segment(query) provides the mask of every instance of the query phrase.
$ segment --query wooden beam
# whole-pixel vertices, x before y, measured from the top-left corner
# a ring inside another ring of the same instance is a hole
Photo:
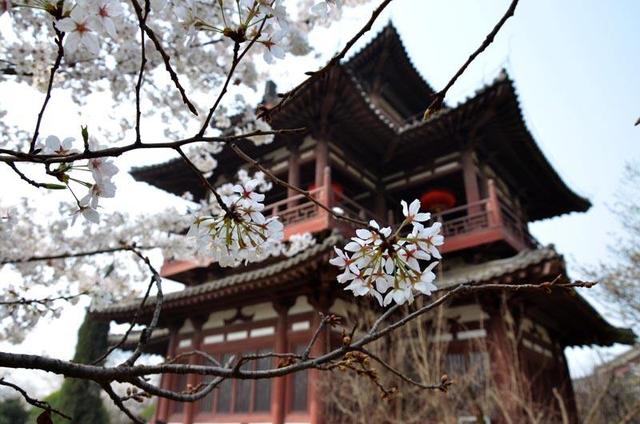
[[[316,152],[315,173],[315,187],[321,187],[323,183],[324,177],[324,169],[328,166],[329,146],[327,138],[322,137],[316,141],[316,147],[315,154]]]
[[[299,187],[300,183],[300,155],[298,143],[289,143],[288,150],[289,150],[288,165],[288,183],[294,186]],[[290,198],[298,194],[293,189],[289,188],[287,190],[287,197]],[[291,201],[287,203],[287,207],[291,207],[295,206],[296,201]]]
[[[466,204],[478,202],[480,199],[480,193],[477,180],[477,170],[474,159],[472,150],[468,149],[462,152],[462,165],[466,199]]]
[[[175,357],[178,344],[178,332],[181,325],[176,324],[169,327],[170,335],[168,350],[166,354],[166,360]],[[156,414],[156,422],[168,422],[170,400],[159,396],[158,400]],[[169,391],[172,387],[175,375],[173,374],[162,374],[160,387]]]
[[[192,337],[192,350],[200,350],[203,338],[202,332],[202,328],[208,317],[192,317],[191,319],[194,329]],[[183,413],[183,424],[193,424],[195,413],[196,402],[185,402]],[[198,380],[199,376],[196,374],[187,374],[187,387],[196,387],[198,384]],[[189,361],[189,365],[197,365],[198,356],[192,354]]]
[[[288,299],[286,300],[277,300],[273,305],[278,315],[276,323],[274,350],[275,353],[286,353],[288,350],[288,340],[287,336],[288,328],[288,311],[294,303]],[[271,394],[271,422],[274,424],[283,424],[285,420],[286,410],[286,377],[283,376],[272,379]]]

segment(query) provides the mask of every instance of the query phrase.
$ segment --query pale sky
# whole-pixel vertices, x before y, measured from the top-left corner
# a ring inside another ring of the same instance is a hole
[[[594,206],[586,213],[568,215],[531,224],[531,231],[543,244],[554,243],[557,250],[565,255],[573,277],[580,277],[576,268],[607,259],[607,247],[614,239],[611,235],[619,227],[606,205],[614,202],[613,193],[619,184],[624,165],[627,161],[640,159],[640,127],[632,126],[640,114],[640,57],[638,43],[640,39],[640,2],[632,0],[604,2],[593,0],[521,0],[515,15],[505,26],[492,46],[481,55],[452,89],[447,101],[454,104],[473,94],[476,89],[489,82],[504,68],[514,80],[527,126],[550,162],[573,190],[590,199]],[[435,90],[442,87],[495,24],[508,6],[508,0],[395,0],[360,45],[364,44],[391,19],[396,26],[414,64]],[[71,358],[75,342],[75,334],[83,315],[82,308],[69,308],[58,321],[40,324],[23,345],[11,349]],[[337,50],[369,16],[370,6],[347,12],[342,22],[328,29],[311,34],[311,41],[324,58]],[[42,95],[27,87],[2,84],[0,88],[0,104],[11,109],[10,119],[28,123],[33,120]],[[153,202],[172,202],[170,197],[144,185],[135,183],[126,174],[118,178],[120,202],[105,202],[105,208],[125,206],[128,210],[140,211]],[[69,122],[79,122],[77,111],[67,96],[55,97],[44,130],[64,135]],[[291,61],[287,57],[287,72],[277,67],[271,69],[281,91],[303,78],[302,71],[315,69],[319,62],[313,58]],[[585,374],[598,356],[590,349],[571,349],[567,351],[572,375]],[[13,198],[16,194],[14,180],[1,167],[0,176],[3,180],[2,198]],[[118,165],[123,169],[149,159],[137,154],[118,159]],[[83,119],[99,119],[104,112],[94,106],[82,112]],[[54,385],[40,382],[36,384],[44,394]],[[1,342],[0,348],[8,349],[7,343]]]

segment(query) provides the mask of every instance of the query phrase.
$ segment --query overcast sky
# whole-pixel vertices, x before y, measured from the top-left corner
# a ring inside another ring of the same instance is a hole
[[[504,68],[514,80],[527,126],[550,162],[572,189],[591,200],[594,206],[586,213],[568,215],[532,224],[531,231],[544,244],[553,243],[566,257],[574,277],[579,276],[577,266],[594,264],[607,257],[607,247],[612,241],[611,233],[617,230],[615,218],[608,210],[626,162],[640,159],[639,128],[632,126],[640,114],[640,57],[638,43],[640,39],[640,2],[634,0],[607,2],[592,0],[521,0],[515,15],[505,26],[493,44],[469,69],[451,91],[447,101],[454,104],[473,94],[476,89],[489,82]],[[364,44],[391,19],[398,29],[413,63],[435,90],[440,89],[484,38],[507,8],[509,1],[487,0],[395,0],[360,45]],[[76,330],[83,316],[82,308],[69,308],[57,322],[40,325],[24,345],[10,349],[68,357],[72,356]],[[312,43],[325,59],[345,42],[368,17],[371,7],[366,6],[356,12],[346,11],[343,22],[328,29],[311,34]],[[31,123],[42,95],[24,86],[5,84],[0,87],[0,103],[14,112],[7,118]],[[170,197],[142,184],[134,184],[126,174],[118,179],[122,202],[104,204],[139,211],[152,202],[171,202]],[[44,129],[54,133],[70,121],[78,121],[77,109],[65,95],[54,98]],[[273,76],[281,91],[304,78],[302,71],[315,69],[320,62],[317,57],[287,62],[286,72],[275,66]],[[571,349],[568,354],[573,375],[584,374],[595,356],[585,349]],[[13,178],[0,168],[0,177],[4,179],[2,197],[19,194],[8,190]],[[139,155],[130,155],[118,160],[119,167],[125,168],[144,159]],[[101,108],[83,110],[83,116],[102,116]],[[0,348],[9,348],[5,342]]]

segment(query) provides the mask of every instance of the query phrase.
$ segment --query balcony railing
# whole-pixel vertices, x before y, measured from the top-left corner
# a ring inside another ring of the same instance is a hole
[[[284,236],[287,240],[292,234],[308,232],[316,232],[331,228],[348,228],[353,226],[347,222],[337,219],[306,196],[301,194],[296,194],[279,201],[266,205],[263,214],[267,216],[278,216],[284,227]],[[330,169],[328,166],[324,172],[322,186],[309,191],[309,196],[322,204],[327,205],[340,215],[365,221],[376,218],[374,213],[356,202],[332,190]]]
[[[489,181],[488,198],[433,214],[433,218],[443,223],[442,231],[445,236],[445,243],[440,249],[443,253],[461,250],[496,242],[505,242],[517,251],[537,246],[537,242],[528,232],[526,222],[505,203],[499,199],[492,181]],[[284,226],[284,239],[288,239],[291,235],[308,232],[315,233],[330,229],[337,229],[347,236],[353,235],[353,225],[343,220],[339,220],[304,195],[296,194],[285,199],[266,205],[262,213],[266,216],[278,216]],[[332,190],[330,170],[327,166],[324,173],[323,184],[319,187],[309,191],[309,196],[324,205],[328,206],[346,216],[367,222],[371,219],[375,219],[380,223],[386,225],[386,219],[377,216],[371,211],[354,201]],[[167,276],[179,273],[198,266],[207,265],[189,261],[171,261],[163,266],[162,275]]]
[[[434,218],[442,223],[443,227],[442,231],[446,241],[441,250],[445,252],[464,249],[478,245],[499,241],[504,241],[518,251],[537,246],[538,242],[529,234],[526,221],[517,214],[504,202],[498,197],[493,181],[490,180],[488,186],[488,197],[484,199],[434,214]]]
[[[517,251],[538,244],[528,232],[525,220],[521,219],[508,205],[500,200],[496,192],[494,184],[490,180],[487,198],[433,214],[434,219],[442,222],[446,243],[442,248],[443,252],[459,250],[498,241],[505,241]],[[346,235],[351,235],[351,226],[343,221],[337,220],[304,195],[296,194],[280,201],[267,205],[264,212],[265,216],[278,216],[285,227],[285,239],[296,233],[316,232],[332,228],[344,229]],[[367,221],[373,218],[382,223],[386,222],[363,206],[348,198],[332,191],[330,171],[327,167],[322,186],[310,191],[308,195],[321,203],[341,212],[345,216]]]

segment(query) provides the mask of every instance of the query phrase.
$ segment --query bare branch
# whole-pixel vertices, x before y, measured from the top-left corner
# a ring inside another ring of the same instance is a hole
[[[152,42],[164,61],[165,68],[169,74],[171,79],[178,90],[184,103],[193,114],[197,116],[198,114],[197,110],[188,98],[186,92],[182,86],[176,73],[170,63],[170,58],[164,49],[158,38],[151,28],[147,25],[145,13],[137,0],[131,0],[132,5],[138,18],[140,26],[144,31]]]
[[[134,415],[124,404],[121,398],[116,394],[111,386],[107,382],[100,385],[103,389],[109,396],[117,407],[128,417],[136,424],[146,424],[144,420]]]
[[[30,397],[25,390],[15,384],[7,381],[3,378],[0,378],[0,385],[6,386],[12,388],[21,394],[25,401],[31,405],[49,412],[50,413],[54,413],[67,420],[71,420],[71,417],[56,409],[52,408],[50,404],[46,402]]]
[[[458,70],[441,91],[435,94],[432,101],[424,113],[424,119],[429,118],[434,113],[441,109],[445,97],[448,91],[454,84],[457,80],[466,70],[476,57],[489,47],[504,24],[514,13],[519,0],[512,0],[511,4],[506,12],[493,29],[486,37],[482,44],[471,54],[467,60]]]

